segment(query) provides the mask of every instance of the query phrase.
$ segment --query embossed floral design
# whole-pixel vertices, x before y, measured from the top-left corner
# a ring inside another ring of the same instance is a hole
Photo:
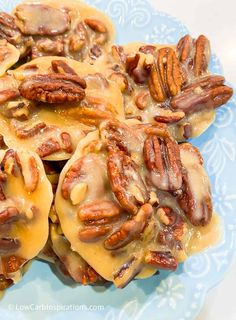
[[[236,193],[234,194],[228,190],[227,186],[225,183],[221,184],[216,183],[215,186],[215,190],[214,188],[213,195],[215,211],[220,213],[224,216],[230,211],[232,212],[234,209],[234,205],[236,202]]]
[[[176,276],[171,276],[166,279],[162,281],[156,290],[158,296],[157,303],[158,308],[166,307],[170,307],[171,309],[175,310],[178,304],[179,300],[183,300],[184,298],[184,290],[185,292],[184,286]]]
[[[174,43],[175,41],[175,34],[176,30],[174,27],[170,28],[164,24],[163,24],[159,27],[154,26],[153,31],[150,35],[149,33],[146,38],[147,42],[162,43]]]
[[[235,145],[232,141],[225,137],[220,133],[215,133],[213,137],[203,145],[202,153],[206,158],[205,164],[208,174],[211,176],[215,175],[217,180],[218,179],[224,169],[227,162],[228,161],[232,162],[235,161],[236,155]]]

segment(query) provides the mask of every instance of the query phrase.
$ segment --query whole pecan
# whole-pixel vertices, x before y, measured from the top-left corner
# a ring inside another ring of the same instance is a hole
[[[173,49],[168,47],[159,49],[157,53],[157,57],[151,67],[150,76],[148,82],[150,92],[154,100],[158,102],[164,102],[167,98],[172,97],[176,95],[180,92],[183,81],[183,77],[179,62]]]
[[[25,98],[29,100],[51,103],[79,102],[85,98],[85,93],[86,83],[84,80],[77,76],[69,74],[47,74],[43,75],[37,74],[39,75],[34,75],[27,78],[20,84],[19,89],[21,95]]]
[[[181,165],[179,148],[177,143],[169,136],[165,138],[154,135],[149,135],[146,139],[144,143],[143,153],[146,166],[150,174],[151,181],[158,189],[165,190],[177,190],[181,188],[182,182],[182,175],[181,171],[182,169]]]
[[[183,111],[187,114],[199,111],[205,109],[212,109],[217,108],[226,103],[232,97],[233,91],[229,86],[224,85],[225,77],[214,75],[201,78],[187,86],[184,87],[182,92],[178,95],[172,98],[170,105],[174,110],[179,110]]]
[[[154,266],[159,269],[175,271],[177,269],[178,263],[174,256],[168,251],[149,251],[145,257],[145,261],[146,263],[151,265]]]
[[[153,207],[149,204],[144,204],[139,210],[135,216],[130,220],[124,222],[118,230],[112,234],[106,239],[104,243],[104,247],[108,250],[116,250],[122,248],[127,245],[131,242],[136,239],[139,239],[144,231],[148,224],[149,219],[150,219],[153,212]]]
[[[185,143],[180,145],[181,158],[183,167],[183,182],[182,191],[180,195],[177,199],[180,206],[191,223],[196,226],[205,226],[210,222],[212,215],[213,210],[212,205],[210,185],[209,181],[203,168],[203,160],[197,148],[188,143]]]
[[[127,155],[122,151],[116,149],[114,150],[110,149],[108,154],[107,165],[107,170],[112,190],[120,204],[124,209],[131,213],[135,214],[138,210],[139,206],[147,202],[149,199],[147,188],[140,174],[139,173],[139,169],[136,163]]]
[[[177,52],[180,62],[185,65],[188,72],[192,72],[195,77],[201,76],[207,72],[211,52],[210,47],[210,43],[208,39],[204,35],[200,35],[196,40],[191,38],[191,36],[187,35],[180,39],[177,45]]]

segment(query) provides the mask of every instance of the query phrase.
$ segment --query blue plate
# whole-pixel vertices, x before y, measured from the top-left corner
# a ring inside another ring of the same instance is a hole
[[[236,141],[235,137],[236,123],[235,96],[227,105],[217,111],[216,121],[201,137],[193,140],[193,144],[200,148],[205,160],[205,166],[211,179],[215,210],[221,215],[223,222],[223,237],[219,245],[204,252],[193,256],[185,263],[179,267],[177,272],[170,274],[165,272],[146,280],[134,281],[122,290],[117,290],[114,286],[106,287],[84,287],[79,285],[72,287],[63,284],[51,271],[47,264],[35,261],[20,283],[8,290],[0,305],[1,320],[36,319],[88,319],[117,320],[136,319],[183,320],[194,319],[202,307],[207,291],[222,280],[232,261],[236,246],[235,238],[236,222],[235,214],[236,210],[236,185],[235,180],[236,164]],[[132,41],[146,41],[164,43],[176,43],[178,39],[188,32],[187,28],[178,20],[163,13],[155,11],[145,0],[88,0],[87,2],[106,12],[113,20],[117,30],[117,43],[125,43]],[[0,0],[0,9],[10,11],[18,1],[14,0]],[[217,58],[213,56],[211,63],[212,72],[222,74],[222,68]]]

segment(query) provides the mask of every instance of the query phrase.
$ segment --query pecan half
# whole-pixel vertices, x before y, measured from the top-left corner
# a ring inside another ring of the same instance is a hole
[[[154,100],[158,102],[164,102],[167,98],[172,97],[176,95],[180,92],[183,81],[183,77],[179,62],[173,49],[168,47],[164,48],[158,50],[158,55],[151,67],[150,75],[148,83],[150,92]]]
[[[181,171],[182,169],[180,159],[180,154],[178,144],[170,137],[162,138],[155,135],[151,135],[144,141],[144,147],[143,151],[144,159],[146,166],[150,174],[151,181],[158,189],[165,190],[177,190],[181,188],[182,182],[182,175]]]
[[[48,74],[42,75],[34,75],[27,78],[20,84],[19,88],[20,94],[24,97],[29,100],[51,103],[79,102],[85,98],[85,94],[86,82],[78,76],[67,74]]]
[[[111,53],[113,57],[117,62],[122,64],[123,66],[126,62],[126,54],[124,52],[124,48],[121,46],[113,45],[111,49]]]
[[[3,188],[3,184],[7,181],[7,174],[5,173],[0,169],[0,201],[2,201],[6,199]]]
[[[95,36],[94,42],[98,45],[103,45],[108,39],[108,34],[107,29],[105,25],[102,21],[95,19],[90,19],[88,18],[84,20],[85,24],[96,33],[96,38]],[[97,58],[97,55],[96,56]]]
[[[131,77],[133,72],[136,69],[139,63],[140,58],[140,54],[136,54],[132,56],[127,56],[126,59],[126,71]]]
[[[149,219],[150,219],[153,212],[152,206],[149,204],[144,204],[139,210],[136,215],[132,219],[125,222],[121,225],[120,229],[115,232],[108,237],[104,242],[104,247],[108,250],[116,250],[122,248],[127,245],[134,240],[139,239],[144,231],[148,224]]]
[[[3,275],[0,275],[0,291],[3,291],[10,287],[13,283],[13,280],[5,278]]]
[[[100,282],[104,282],[105,281],[92,267],[88,265],[87,268],[84,269],[82,273],[82,277],[81,282],[83,285],[92,284]]]
[[[156,51],[156,47],[153,45],[144,45],[139,48],[139,52],[141,52],[145,54],[152,54]]]
[[[34,126],[28,129],[23,127],[19,128],[17,128],[15,132],[16,132],[16,136],[20,139],[26,139],[31,138],[35,136],[41,132],[42,130],[46,128],[46,124],[43,122],[39,122],[41,123],[38,123]]]
[[[83,50],[82,50],[89,41],[89,36],[87,30],[84,23],[80,22],[79,22],[73,30],[73,31],[70,36],[69,34],[68,41],[68,47],[70,52],[73,53],[81,53],[83,57]]]
[[[178,198],[178,202],[180,206],[191,223],[196,226],[205,226],[210,222],[212,215],[213,208],[212,207],[211,193],[209,181],[203,168],[203,161],[198,149],[189,144],[190,143],[185,143],[180,145],[181,158],[183,167],[183,181],[182,192]],[[185,158],[188,157],[188,160]]]
[[[18,90],[11,89],[8,89],[0,91],[0,104],[2,104],[10,100],[18,98],[20,95]]]
[[[171,107],[175,110],[179,110],[183,111],[187,114],[199,111],[205,109],[212,109],[217,108],[226,103],[232,97],[233,91],[229,86],[224,85],[225,78],[221,76],[210,75],[200,79],[193,83],[189,85],[184,87],[182,92],[177,96],[173,97],[170,103]]]
[[[85,242],[95,242],[99,240],[108,234],[111,230],[111,226],[103,225],[102,226],[98,226],[86,227],[79,231],[79,237],[80,241]]]
[[[6,147],[6,146],[3,135],[0,134],[0,149],[5,149]],[[1,178],[0,180],[1,182]]]
[[[148,70],[142,66],[139,65],[140,55],[138,53],[133,56],[127,56],[126,59],[126,71],[134,81],[135,83],[140,84],[144,84],[146,83],[149,76],[149,70]]]
[[[21,4],[17,6],[15,11],[16,21],[22,33],[29,35],[51,35],[49,36],[61,34],[65,32],[69,29],[70,25],[70,20],[69,16],[66,11],[61,10],[46,5],[34,3],[29,4],[25,3],[26,4]]]
[[[17,208],[15,207],[7,207],[7,208],[0,212],[0,225],[8,223],[12,223],[13,221],[17,221],[19,217],[19,212]]]
[[[15,251],[20,247],[20,243],[19,240],[10,238],[0,238],[0,254],[7,254],[11,252]]]
[[[154,116],[155,121],[163,123],[175,123],[180,121],[181,120],[185,117],[185,113],[181,111],[177,112],[173,112],[170,110],[166,110],[164,108],[161,112],[161,114],[159,115]]]
[[[169,249],[173,249],[182,250],[182,245],[181,241],[186,231],[186,226],[182,217],[176,212],[172,209],[168,207],[159,207],[157,211],[157,214],[160,221],[162,227],[158,234],[158,235],[157,239],[160,244],[168,246]]]
[[[69,66],[65,61],[61,60],[54,60],[51,62],[52,68],[52,70],[56,73],[64,73],[73,75],[77,76],[77,74],[74,70],[74,69]]]
[[[138,171],[139,169],[136,163],[127,155],[123,151],[110,149],[108,154],[107,165],[107,170],[112,190],[115,195],[121,206],[129,212],[135,214],[137,211],[139,206],[147,202],[149,198],[146,186],[141,176]]]
[[[114,282],[117,288],[123,288],[141,271],[142,267],[142,262],[137,257],[133,256],[128,260],[128,261],[121,266],[119,270],[115,272],[114,277]]]
[[[133,90],[129,82],[127,77],[124,73],[120,72],[114,72],[109,75],[108,79],[114,81],[119,87],[122,93],[126,93],[130,94],[132,91]]]
[[[101,56],[102,55],[102,51],[100,47],[99,46],[95,44],[95,46],[94,44],[90,50],[92,60],[93,59],[95,59]]]
[[[90,19],[88,18],[83,21],[92,29],[92,30],[96,32],[103,33],[107,32],[107,29],[103,22],[99,20],[95,19]]]
[[[72,153],[73,151],[73,147],[72,140],[70,134],[66,132],[62,132],[60,136],[61,136],[62,143],[63,145],[62,149],[66,152],[68,153]]]
[[[150,92],[147,90],[145,91],[141,91],[135,98],[135,103],[138,109],[143,110],[147,108],[149,103],[151,102]]]
[[[117,217],[121,214],[121,208],[112,201],[104,200],[96,200],[91,202],[90,202],[80,206],[79,210],[78,211],[78,216],[81,221],[86,222],[103,223],[107,223]]]
[[[145,257],[145,262],[150,265],[157,267],[159,269],[175,271],[177,269],[178,263],[174,256],[170,253],[172,252],[154,251],[149,251]]]
[[[64,44],[63,37],[59,36],[51,38],[41,38],[36,41],[32,47],[32,55],[31,53],[32,59],[33,59],[44,56],[63,56],[64,54]]]
[[[36,151],[40,157],[41,158],[43,158],[53,154],[61,150],[61,147],[58,141],[52,138],[50,138],[44,142],[38,147]]]
[[[2,257],[3,272],[6,276],[9,274],[14,273],[17,271],[25,264],[26,260],[21,257],[15,255],[12,255],[8,256]]]
[[[201,76],[207,72],[211,52],[210,47],[210,43],[208,39],[204,35],[200,35],[196,40],[192,39],[188,34],[181,39],[177,45],[177,51],[180,62],[184,64],[189,72],[193,72],[193,76],[197,77]]]
[[[3,112],[4,115],[9,118],[13,118],[22,121],[28,120],[29,118],[31,104],[29,102],[23,101],[9,101],[6,108]]]
[[[18,155],[17,152],[12,149],[8,149],[5,154],[3,158],[1,163],[1,167],[4,171],[4,172],[8,174],[12,174],[15,176],[22,172],[22,169],[20,160]]]
[[[82,167],[83,169],[84,158],[81,158],[74,162],[65,175],[63,182],[62,181],[61,191],[63,198],[67,200],[70,198],[70,194],[72,189],[76,182],[78,182],[80,178],[83,174]]]
[[[21,54],[22,55],[23,55],[27,54],[32,44],[32,38],[30,37],[26,37],[22,35],[15,22],[15,21],[14,17],[4,12],[0,12],[0,37],[1,39],[5,39],[10,43],[15,46],[20,50]]]
[[[39,172],[36,160],[35,159],[32,155],[28,160],[28,168],[29,172],[26,173],[24,170],[22,170],[25,186],[26,191],[30,192],[34,192],[37,187],[39,180]]]
[[[77,108],[72,108],[69,110],[69,114],[77,119],[81,122],[90,126],[97,126],[103,121],[114,117],[114,115],[117,115],[117,112],[113,105],[106,100],[102,98],[90,96],[87,96],[81,103],[81,105]]]
[[[129,155],[130,154],[130,150],[137,148],[137,145],[141,144],[133,129],[126,125],[117,121],[112,119],[113,120],[108,120],[102,123],[100,127],[101,137],[108,150],[112,149],[117,148],[122,151]]]

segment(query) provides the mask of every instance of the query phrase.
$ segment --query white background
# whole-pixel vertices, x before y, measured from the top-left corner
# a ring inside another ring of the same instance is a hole
[[[149,0],[156,9],[163,11],[177,17],[186,25],[193,35],[204,34],[210,38],[212,49],[220,59],[224,68],[224,74],[229,82],[230,81],[236,89],[236,0],[160,0]],[[208,294],[204,307],[197,320],[236,320],[236,260],[229,271],[226,275],[224,280],[216,287],[211,290]]]

